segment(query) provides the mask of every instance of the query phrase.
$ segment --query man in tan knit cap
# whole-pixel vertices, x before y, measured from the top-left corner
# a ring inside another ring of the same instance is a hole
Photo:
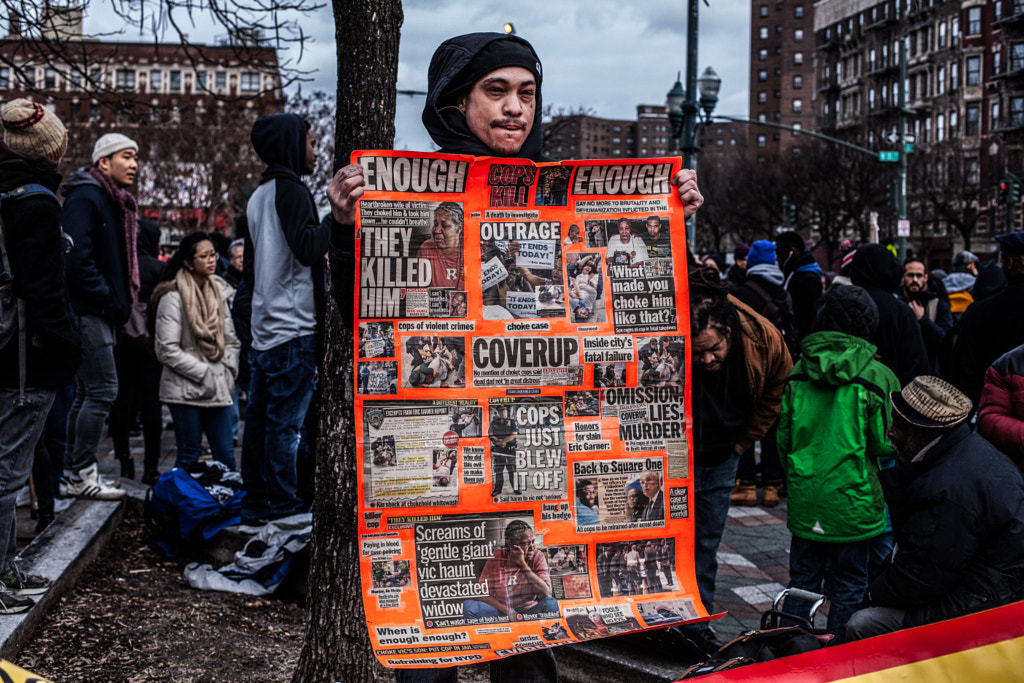
[[[888,436],[900,461],[898,466],[878,473],[892,518],[895,546],[887,568],[869,585],[864,603],[870,606],[855,613],[846,624],[846,639],[855,640],[966,615],[1024,599],[1024,479],[1012,461],[966,424],[973,404],[967,396],[938,377],[917,376],[900,392],[890,392],[893,410]]]
[[[21,98],[7,104],[1,114],[5,145],[0,147],[0,200],[4,238],[4,280],[12,282],[14,295],[24,304],[24,334],[15,333],[0,350],[0,559],[0,615],[26,611],[35,603],[26,596],[45,592],[50,583],[46,579],[27,574],[14,562],[15,506],[17,492],[27,481],[32,468],[34,451],[58,387],[71,383],[82,356],[77,331],[71,317],[66,281],[64,277],[64,247],[60,226],[60,206],[55,196],[60,180],[55,168],[67,146],[67,134],[60,120],[43,106]],[[46,510],[41,499],[40,516],[53,518],[53,497],[51,492]],[[51,483],[38,481],[40,487]]]

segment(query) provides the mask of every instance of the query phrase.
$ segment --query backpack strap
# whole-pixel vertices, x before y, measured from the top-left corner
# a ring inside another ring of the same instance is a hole
[[[24,301],[21,297],[16,297],[17,305],[19,352],[19,395],[15,406],[22,407],[27,404],[26,390],[27,360],[27,340],[26,336],[27,320]],[[40,184],[32,183],[14,189],[6,193],[0,194],[0,206],[7,199],[17,200],[36,195],[48,195],[59,205],[59,201],[54,193],[48,188]],[[13,285],[13,274],[11,270],[6,245],[6,236],[3,227],[2,215],[0,218],[0,248],[3,254],[3,264],[4,270],[11,279]]]

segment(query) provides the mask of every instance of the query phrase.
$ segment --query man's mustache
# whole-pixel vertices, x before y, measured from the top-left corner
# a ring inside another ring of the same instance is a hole
[[[511,118],[492,121],[491,126],[496,128],[500,127],[515,126],[525,130],[526,126],[526,122],[522,120]]]

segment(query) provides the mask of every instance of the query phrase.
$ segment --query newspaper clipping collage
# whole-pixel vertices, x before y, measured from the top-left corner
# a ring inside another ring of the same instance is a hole
[[[692,561],[693,525],[690,509],[688,302],[683,211],[670,180],[681,164],[678,158],[533,163],[524,160],[367,150],[352,156],[365,169],[366,191],[359,203],[356,311],[356,439],[364,462],[360,473],[360,559],[365,611],[375,654],[386,667],[432,667],[481,662],[517,653],[706,618],[696,587]]]

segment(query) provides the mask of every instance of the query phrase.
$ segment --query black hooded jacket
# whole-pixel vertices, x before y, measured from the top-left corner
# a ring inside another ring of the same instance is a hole
[[[440,146],[439,153],[481,156],[499,156],[471,132],[462,113],[456,106],[456,100],[461,91],[457,77],[480,51],[493,42],[499,40],[512,40],[527,46],[536,58],[536,54],[528,42],[517,36],[500,33],[474,33],[451,38],[438,47],[432,59],[428,72],[428,92],[422,120],[433,141]],[[355,226],[344,226],[331,219],[332,226],[330,248],[332,283],[332,293],[338,303],[346,326],[351,328],[354,291],[354,268],[347,265],[355,262]],[[527,138],[514,158],[527,158],[537,162],[552,160],[541,153],[543,137],[542,122],[542,97],[540,61],[537,57],[538,74],[533,125]]]
[[[81,347],[76,323],[71,309],[64,264],[65,246],[60,227],[61,207],[55,199],[41,194],[3,201],[2,212],[6,247],[11,268],[15,295],[25,301],[26,321],[26,385],[30,388],[51,388],[71,383],[81,360]],[[55,192],[61,182],[54,163],[39,156],[23,157],[0,144],[0,192],[7,192],[28,184],[39,184]],[[19,337],[16,332],[0,352],[0,387],[15,388],[19,387]]]
[[[287,247],[298,264],[309,268],[312,280],[318,341],[323,328],[324,298],[324,255],[327,251],[330,228],[329,218],[319,222],[315,201],[309,189],[301,179],[306,163],[306,147],[308,124],[302,117],[294,114],[277,114],[259,118],[253,126],[251,140],[256,153],[267,166],[260,180],[260,187],[274,180],[273,212],[266,212],[271,220],[274,213],[280,225],[280,238],[270,224],[260,227],[266,236],[261,239],[260,249],[269,251],[257,253],[251,236],[257,232],[252,213],[255,195],[251,198],[247,218],[248,229],[245,239],[243,275],[255,292],[254,265],[256,259],[265,264],[269,264],[268,272],[275,273],[274,264],[281,264],[281,249]],[[280,277],[267,285],[271,288],[266,295],[271,300],[276,294],[272,288],[289,286],[287,281]],[[288,270],[287,265],[282,265],[293,283],[300,278],[294,269]]]
[[[864,288],[875,302],[879,315],[879,325],[872,341],[878,349],[880,360],[893,371],[903,386],[919,375],[930,374],[928,357],[919,325],[909,306],[894,296],[901,283],[903,270],[896,258],[882,244],[870,243],[858,248],[851,264],[850,276],[853,284]]]

